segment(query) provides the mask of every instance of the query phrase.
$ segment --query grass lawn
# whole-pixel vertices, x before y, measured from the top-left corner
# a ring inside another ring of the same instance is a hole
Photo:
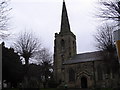
[[[47,88],[45,89],[39,89],[42,90],[60,90],[56,88]]]
[[[43,88],[41,89],[38,90],[59,90],[61,89],[53,88]],[[10,89],[2,89],[5,90],[20,90],[16,88],[12,88]]]
[[[40,88],[42,89],[38,89],[41,90],[65,90],[62,88]],[[101,89],[93,89],[96,90],[113,90],[115,89],[108,88],[105,88]],[[5,90],[20,90],[16,88],[11,88],[13,89],[2,89]],[[30,90],[32,90],[31,88]],[[119,90],[118,88],[117,90]],[[68,88],[68,90],[69,90],[69,89]],[[77,88],[77,90],[78,90],[78,89]],[[91,90],[91,89],[90,88],[90,90]]]

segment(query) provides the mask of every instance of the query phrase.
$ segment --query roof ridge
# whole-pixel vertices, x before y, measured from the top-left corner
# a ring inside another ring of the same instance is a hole
[[[94,51],[92,52],[87,52],[76,54],[77,55],[89,54],[93,53],[102,52],[104,51]]]

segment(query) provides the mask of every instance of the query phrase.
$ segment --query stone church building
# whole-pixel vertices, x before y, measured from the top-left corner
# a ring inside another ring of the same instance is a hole
[[[90,88],[99,87],[97,88],[106,87],[117,87],[118,83],[117,81],[119,77],[118,78],[118,74],[114,74],[111,70],[108,75],[108,72],[107,74],[104,67],[103,52],[99,51],[94,52],[77,54],[76,47],[76,36],[73,34],[71,28],[70,30],[70,26],[67,11],[65,3],[65,1],[63,1],[62,11],[61,22],[61,26],[60,31],[59,33],[55,33],[54,48],[54,74],[56,81],[62,85],[67,85],[69,89],[70,88]]]

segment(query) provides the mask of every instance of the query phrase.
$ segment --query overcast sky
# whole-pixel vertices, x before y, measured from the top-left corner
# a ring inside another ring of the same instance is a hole
[[[63,0],[11,0],[11,7],[13,8],[11,12],[12,20],[12,32],[15,32],[16,34],[26,29],[34,31],[35,35],[39,37],[43,45],[48,48],[53,52],[54,42],[54,35],[55,33],[60,31],[61,18],[62,8],[62,4]],[[95,16],[94,17],[95,12],[95,8],[96,0],[65,0],[68,14],[71,31],[76,35],[77,41],[77,49],[78,53],[94,51],[96,50],[95,45],[93,34],[94,34],[96,30],[97,22]]]

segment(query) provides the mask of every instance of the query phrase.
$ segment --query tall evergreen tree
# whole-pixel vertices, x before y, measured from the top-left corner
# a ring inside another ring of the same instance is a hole
[[[10,82],[14,87],[17,86],[17,83],[22,81],[23,77],[24,73],[23,75],[24,71],[23,73],[24,70],[23,69],[22,63],[20,59],[20,57],[16,52],[15,54],[14,49],[10,48],[10,49],[5,47],[3,42],[2,44],[2,76],[3,80],[2,78],[3,81],[6,80],[6,82]]]

